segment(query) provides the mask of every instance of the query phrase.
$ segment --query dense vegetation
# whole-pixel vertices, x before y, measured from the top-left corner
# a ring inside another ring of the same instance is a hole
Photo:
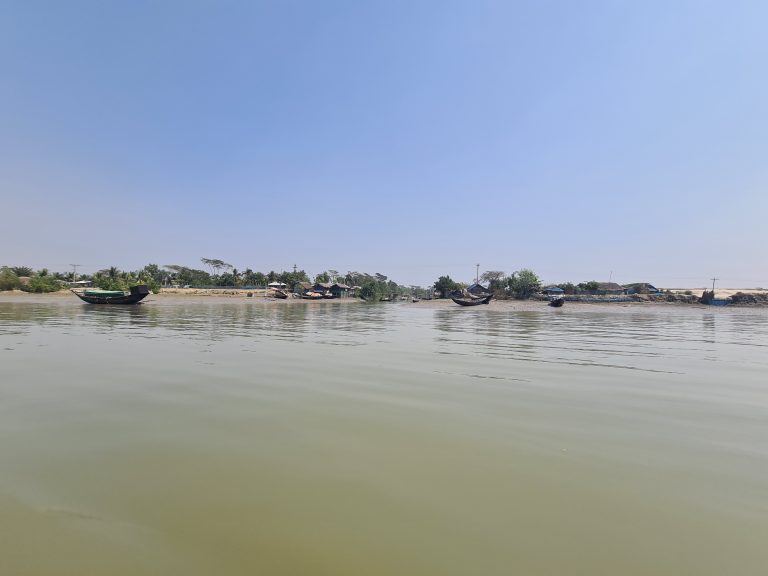
[[[503,271],[486,271],[480,278],[480,282],[487,284],[487,288],[493,292],[496,297],[504,298],[509,297],[521,299],[529,298],[541,290],[541,281],[533,271],[526,269],[522,269],[507,276]],[[441,298],[445,298],[452,292],[463,289],[465,285],[456,283],[448,276],[442,276],[434,283],[434,289]]]
[[[461,289],[461,286],[456,282],[450,278],[447,274],[446,276],[441,276],[434,284],[434,290],[438,293],[440,298],[447,298],[450,293]]]
[[[28,292],[33,292],[38,293],[59,291],[62,287],[62,283],[56,275],[51,275],[47,269],[43,269],[36,272],[27,267],[4,267],[0,269],[0,290],[10,290],[19,289]]]
[[[368,301],[393,300],[403,296],[432,297],[433,293],[444,299],[451,294],[465,289],[468,285],[452,280],[449,275],[441,276],[428,288],[400,285],[379,273],[370,274],[353,271],[342,274],[332,269],[325,270],[312,278],[303,270],[259,272],[247,267],[243,272],[221,259],[200,258],[206,270],[173,264],[163,265],[149,264],[137,271],[123,271],[116,267],[100,270],[91,275],[78,275],[77,280],[91,280],[96,288],[111,290],[126,290],[137,284],[147,284],[155,294],[163,287],[171,286],[256,288],[263,287],[272,282],[280,282],[286,284],[290,290],[300,291],[300,284],[313,282],[345,284],[357,288],[356,294]],[[26,266],[0,267],[0,290],[10,290],[19,289],[32,292],[47,292],[60,290],[66,282],[73,281],[72,273],[50,272],[46,269],[35,271]],[[522,269],[507,275],[499,270],[485,271],[479,280],[499,298],[527,299],[542,290],[541,280],[532,270]],[[569,282],[557,285],[567,294],[590,293],[598,289],[598,281],[587,281],[575,285]]]
[[[20,281],[18,276],[11,268],[7,267],[3,267],[0,271],[0,290],[11,290],[18,289],[20,285]]]
[[[493,270],[484,272],[480,277],[480,282],[486,286],[497,298],[504,298],[527,299],[540,292],[543,287],[541,282],[536,273],[529,269],[522,269],[507,275],[504,271]],[[557,285],[565,294],[594,293],[599,289],[599,282],[592,280],[579,283],[578,285],[568,282]],[[466,287],[455,282],[448,276],[441,276],[434,284],[434,289],[441,298],[449,297],[450,293]]]
[[[343,274],[331,269],[319,273],[313,279],[303,270],[277,272],[271,271],[267,273],[255,271],[249,268],[242,271],[220,259],[200,258],[207,271],[174,264],[165,265],[149,264],[137,271],[125,271],[115,267],[99,270],[91,275],[81,274],[75,279],[91,281],[95,287],[108,290],[126,290],[135,284],[147,284],[155,294],[163,287],[175,286],[256,288],[263,287],[272,282],[286,283],[290,290],[299,290],[300,284],[315,282],[344,284],[359,288],[358,294],[371,301],[396,298],[402,295],[414,293],[410,287],[401,286],[379,273],[372,274],[353,271]],[[50,273],[46,270],[35,272],[30,267],[18,266],[0,268],[0,290],[11,290],[18,289],[39,292],[60,290],[66,282],[73,281],[73,273]]]

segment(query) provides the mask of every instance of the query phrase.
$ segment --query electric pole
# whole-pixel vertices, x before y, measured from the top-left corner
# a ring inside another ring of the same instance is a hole
[[[73,276],[72,281],[73,283],[76,282],[76,268],[82,266],[79,264],[70,264],[73,268]]]
[[[479,284],[479,264],[476,264],[476,284]]]

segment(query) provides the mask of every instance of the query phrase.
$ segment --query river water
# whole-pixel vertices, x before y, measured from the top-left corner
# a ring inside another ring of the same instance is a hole
[[[0,299],[0,574],[12,576],[171,575],[660,575],[763,575],[768,569],[768,313],[763,310],[671,306],[567,305],[561,309],[498,303],[471,309],[443,303],[394,304],[284,303],[244,299],[157,298],[137,307],[97,307],[54,297]]]

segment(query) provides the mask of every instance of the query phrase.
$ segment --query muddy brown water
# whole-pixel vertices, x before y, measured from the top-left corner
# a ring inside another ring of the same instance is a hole
[[[0,575],[351,575],[756,575],[766,573],[768,554],[768,311],[654,306],[573,306],[520,310],[498,303],[472,309],[446,304],[347,305],[330,302],[288,306],[259,300],[156,299],[138,307],[96,307],[63,298],[0,300]]]

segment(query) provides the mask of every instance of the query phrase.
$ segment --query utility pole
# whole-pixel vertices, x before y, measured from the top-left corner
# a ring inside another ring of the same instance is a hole
[[[70,264],[73,268],[73,276],[72,281],[73,283],[76,282],[76,271],[77,267],[82,266],[79,264]]]
[[[715,277],[711,279],[713,283],[712,286],[712,291],[714,295],[715,284],[715,281],[720,279]]]
[[[479,284],[479,264],[476,264],[476,284]]]
[[[297,271],[297,266],[295,263],[293,266],[293,273],[295,274]]]

